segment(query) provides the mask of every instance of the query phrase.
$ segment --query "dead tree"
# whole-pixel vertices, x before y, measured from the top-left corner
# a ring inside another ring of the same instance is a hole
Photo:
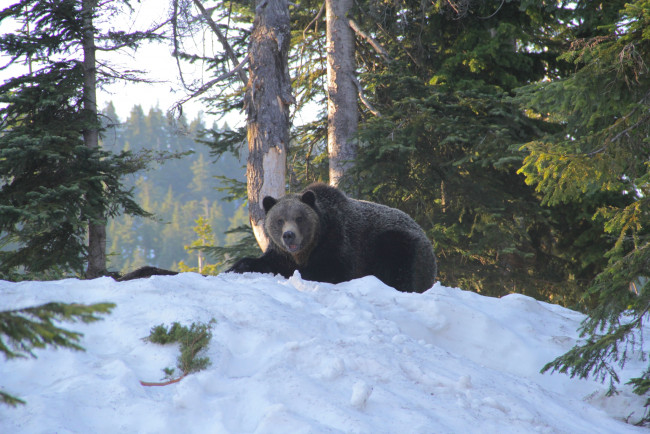
[[[327,47],[327,75],[328,97],[328,144],[330,185],[337,187],[342,177],[352,164],[357,152],[357,145],[353,138],[357,130],[358,116],[356,79],[355,46],[354,32],[349,23],[348,14],[353,4],[353,0],[326,0]]]
[[[249,155],[247,165],[247,178],[250,222],[257,241],[263,251],[268,244],[263,228],[264,211],[262,207],[262,199],[268,195],[276,197],[282,196],[285,191],[286,157],[289,140],[289,107],[295,101],[292,95],[288,64],[288,56],[290,41],[290,25],[288,4],[287,0],[256,0],[256,15],[251,36],[249,54],[249,77],[245,99],[245,104],[248,126],[248,139]]]

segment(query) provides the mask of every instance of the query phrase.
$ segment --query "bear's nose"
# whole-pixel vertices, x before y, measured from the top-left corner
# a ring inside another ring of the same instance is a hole
[[[285,243],[290,244],[295,240],[295,233],[292,231],[287,231],[283,233],[282,237]]]

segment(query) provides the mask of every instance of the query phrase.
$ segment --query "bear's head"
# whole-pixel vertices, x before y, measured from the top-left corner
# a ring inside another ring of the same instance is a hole
[[[268,196],[263,199],[262,203],[266,214],[264,224],[266,232],[270,239],[277,247],[291,255],[298,264],[302,264],[306,262],[312,250],[318,241],[320,229],[320,220],[316,208],[316,197],[312,191],[308,190],[301,194],[291,194],[278,199]]]

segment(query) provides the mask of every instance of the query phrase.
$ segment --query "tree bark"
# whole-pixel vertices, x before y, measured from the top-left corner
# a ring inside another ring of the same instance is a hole
[[[82,4],[83,36],[82,35],[84,80],[83,93],[83,105],[88,125],[83,133],[84,142],[87,147],[97,149],[98,145],[99,132],[97,126],[96,71],[95,42],[93,22],[93,16],[97,0],[83,0]],[[86,273],[86,278],[94,278],[103,275],[106,270],[106,226],[90,219],[88,229],[88,267]]]
[[[269,244],[263,230],[264,211],[262,207],[262,199],[266,196],[281,197],[285,192],[286,156],[289,139],[289,106],[295,101],[292,95],[288,65],[288,55],[290,40],[290,25],[288,4],[287,0],[256,0],[256,13],[249,51],[249,79],[245,99],[245,106],[248,122],[248,137],[249,155],[247,165],[247,182],[250,220],[257,242],[264,251]]]
[[[328,115],[328,144],[330,185],[337,187],[345,173],[352,165],[357,152],[357,143],[352,139],[357,130],[358,118],[357,94],[354,82],[356,78],[355,51],[354,33],[349,23],[348,14],[353,4],[353,0],[326,0],[327,50]]]

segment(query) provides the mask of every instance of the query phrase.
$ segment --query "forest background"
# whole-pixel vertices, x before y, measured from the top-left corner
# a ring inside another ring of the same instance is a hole
[[[213,260],[211,265],[200,251],[186,249],[194,242],[207,246],[222,246],[232,244],[237,235],[227,235],[227,231],[247,224],[248,216],[244,199],[231,201],[223,200],[228,194],[217,190],[222,185],[214,174],[245,183],[245,160],[230,153],[215,158],[210,155],[210,148],[200,141],[200,137],[207,129],[221,131],[217,125],[206,126],[200,115],[189,122],[184,117],[172,118],[156,106],[145,113],[140,105],[134,106],[127,119],[121,120],[110,102],[102,111],[105,122],[101,144],[104,149],[116,153],[127,151],[138,153],[144,150],[184,154],[181,158],[152,163],[150,169],[125,176],[124,187],[133,190],[134,199],[146,210],[154,214],[152,218],[120,215],[108,221],[107,230],[108,269],[123,274],[145,265],[150,265],[172,270],[199,271],[199,255],[202,255],[201,271],[215,273],[219,271]],[[223,128],[230,129],[225,123]]]

